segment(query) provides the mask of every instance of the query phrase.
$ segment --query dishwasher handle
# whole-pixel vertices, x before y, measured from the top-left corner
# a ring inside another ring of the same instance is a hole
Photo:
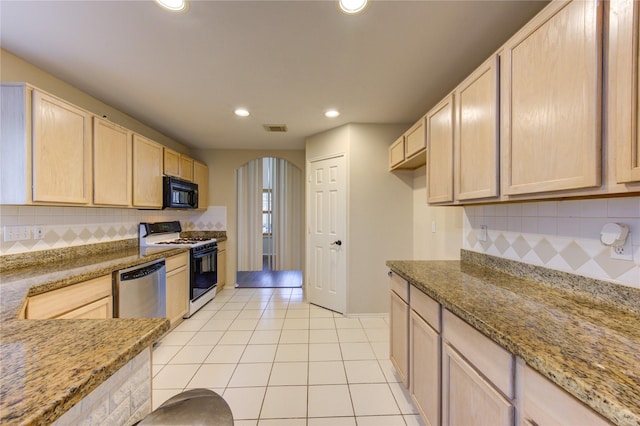
[[[163,259],[162,261],[155,263],[151,265],[129,271],[128,272],[120,273],[120,281],[126,281],[138,279],[144,277],[153,273],[164,267],[165,267],[165,262]]]

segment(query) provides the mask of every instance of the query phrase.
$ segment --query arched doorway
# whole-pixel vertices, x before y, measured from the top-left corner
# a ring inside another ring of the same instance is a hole
[[[237,231],[238,241],[236,287],[302,287],[303,243],[303,179],[301,170],[287,160],[270,157],[264,157],[247,163],[235,171],[237,209]]]

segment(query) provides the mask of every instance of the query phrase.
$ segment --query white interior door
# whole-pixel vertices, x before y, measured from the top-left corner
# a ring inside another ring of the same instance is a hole
[[[308,171],[308,234],[307,257],[308,262],[307,275],[307,297],[309,302],[340,313],[345,313],[346,307],[346,242],[346,173],[344,155],[311,162]]]

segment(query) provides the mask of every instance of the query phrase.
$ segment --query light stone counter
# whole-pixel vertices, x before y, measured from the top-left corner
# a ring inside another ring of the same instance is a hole
[[[142,252],[132,244],[115,248],[101,244],[83,246],[58,258],[38,259],[38,251],[32,254],[34,261],[25,264],[23,259],[10,259],[0,264],[3,268],[0,274],[0,424],[49,424],[61,416],[144,350],[148,348],[169,329],[169,321],[165,319],[52,320],[23,320],[17,318],[26,297],[70,285],[152,260],[166,257],[183,252],[188,249],[149,249]],[[9,264],[15,269],[6,269]]]
[[[500,345],[523,360],[534,369],[614,423],[621,425],[640,425],[640,311],[640,290],[538,268],[527,271],[532,266],[463,251],[463,261],[388,261],[387,266],[414,286]],[[503,266],[510,274],[499,271]]]

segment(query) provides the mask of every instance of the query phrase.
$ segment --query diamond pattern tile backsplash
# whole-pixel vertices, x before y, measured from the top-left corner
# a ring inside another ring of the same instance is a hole
[[[537,202],[464,207],[463,227],[463,248],[470,250],[572,273],[640,288],[640,197],[624,197],[603,199]],[[600,243],[600,232],[603,226],[609,222],[625,223],[630,226],[633,256],[633,261],[612,259],[610,255],[611,249]],[[487,226],[487,241],[480,241],[482,224]]]
[[[16,206],[2,205],[0,209],[0,255],[11,254],[112,241],[134,238],[138,238],[138,226],[139,222],[180,221],[184,230],[207,230],[226,231],[226,206],[210,206],[206,211],[144,210],[107,208],[68,207]],[[32,229],[34,225],[41,225],[44,229],[44,237],[38,240],[32,239],[20,241],[4,242],[4,226],[27,225]]]

